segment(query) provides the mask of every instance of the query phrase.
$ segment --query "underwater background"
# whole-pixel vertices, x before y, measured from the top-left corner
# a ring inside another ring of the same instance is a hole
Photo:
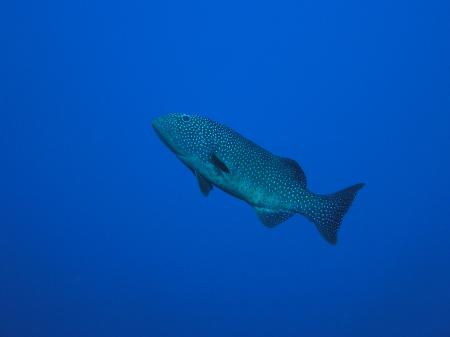
[[[82,1],[12,1],[1,4],[0,149],[0,337],[158,336],[450,336],[450,2],[446,1],[248,1]],[[164,147],[150,126],[156,116],[170,112],[198,113],[224,123],[274,153],[297,160],[306,173],[310,190],[328,194],[358,182],[366,183],[344,219],[336,246],[329,245],[307,219],[297,215],[274,229],[265,228],[248,205],[216,189],[206,198],[202,196],[193,175]]]

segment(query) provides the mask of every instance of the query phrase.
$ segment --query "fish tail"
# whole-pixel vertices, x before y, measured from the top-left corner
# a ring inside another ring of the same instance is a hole
[[[305,203],[300,212],[315,224],[320,233],[329,243],[334,244],[337,242],[337,233],[344,216],[350,207],[357,193],[364,185],[364,183],[358,183],[333,194],[327,195],[321,195],[311,194],[308,198],[308,202]]]

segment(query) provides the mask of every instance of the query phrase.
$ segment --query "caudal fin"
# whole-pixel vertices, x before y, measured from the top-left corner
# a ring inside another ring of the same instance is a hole
[[[313,196],[309,207],[301,212],[314,223],[323,237],[331,244],[335,244],[337,241],[337,233],[343,218],[351,205],[357,193],[364,185],[364,183],[360,183],[330,195],[315,195]]]

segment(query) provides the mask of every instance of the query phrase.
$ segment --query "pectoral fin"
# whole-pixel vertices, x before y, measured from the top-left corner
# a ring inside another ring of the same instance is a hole
[[[230,172],[228,167],[227,166],[222,160],[218,158],[216,154],[212,153],[211,156],[211,163],[217,168],[222,171],[226,173],[228,173]]]
[[[209,194],[213,187],[213,185],[203,176],[197,172],[195,170],[195,174],[197,178],[200,189],[202,193],[205,197]]]
[[[258,217],[262,223],[266,226],[271,228],[276,226],[287,220],[294,215],[294,213],[282,211],[273,210],[265,208],[255,207],[256,212]]]

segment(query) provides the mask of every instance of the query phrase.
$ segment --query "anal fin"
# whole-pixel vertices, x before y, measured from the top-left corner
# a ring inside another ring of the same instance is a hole
[[[265,208],[255,207],[256,212],[258,217],[263,224],[267,227],[271,228],[276,226],[287,220],[295,214],[291,212],[273,210]]]

